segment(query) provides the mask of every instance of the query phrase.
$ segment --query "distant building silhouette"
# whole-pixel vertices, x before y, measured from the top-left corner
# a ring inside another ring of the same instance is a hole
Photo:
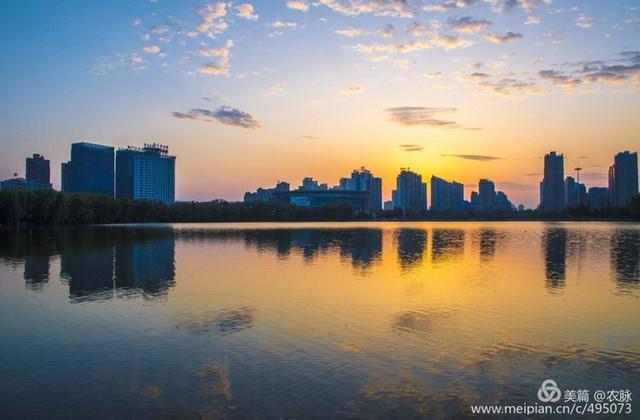
[[[465,205],[464,200],[464,188],[463,184],[454,181],[450,182],[435,176],[432,176],[431,181],[431,205],[430,209],[433,211],[459,211],[463,210]]]
[[[575,178],[568,176],[565,180],[565,201],[567,207],[577,207],[583,204],[587,204],[587,197],[586,188],[584,184],[576,182]]]
[[[389,201],[385,201],[383,205],[383,210],[388,211],[394,210],[393,209],[393,200],[387,200]]]
[[[496,211],[496,199],[495,184],[491,180],[485,179],[481,179],[479,182],[479,195],[480,207],[481,211],[486,212]]]
[[[43,186],[43,188],[51,188],[50,179],[50,161],[46,159],[40,154],[33,154],[32,157],[26,157],[26,180]]]
[[[71,147],[71,161],[62,164],[61,168],[62,182],[62,191],[66,193],[86,193],[104,195],[114,197],[114,147],[107,146],[84,142],[73,143]]]
[[[0,181],[0,190],[7,190],[14,189],[30,191],[41,190],[47,190],[52,188],[50,181],[49,160],[44,159],[44,157],[38,154],[33,154],[32,158],[26,157],[26,178],[19,177],[14,173],[14,178],[10,178],[2,181]]]
[[[374,176],[370,171],[363,167],[362,168],[353,170],[350,178],[341,178],[337,189],[349,191],[366,191],[370,194],[369,205],[371,212],[379,212],[382,208],[382,179]]]
[[[613,207],[624,207],[630,199],[638,193],[638,160],[636,151],[633,153],[626,151],[617,154],[614,159],[614,163],[609,169],[608,179],[609,181],[609,204]]]
[[[175,202],[175,156],[168,155],[168,147],[154,143],[152,144],[145,144],[143,148],[130,147],[119,149],[116,153],[116,197],[121,198],[150,200],[168,204]]]
[[[246,192],[244,196],[244,202],[255,202],[260,201],[264,202],[272,200],[274,192],[286,192],[290,191],[290,184],[286,182],[278,181],[276,184],[275,188],[259,188],[254,192]]]
[[[546,211],[553,212],[561,212],[566,210],[564,178],[564,156],[553,151],[544,156],[544,174],[543,183],[541,187],[542,193],[542,197],[541,208]]]
[[[590,187],[588,193],[588,205],[591,210],[600,210],[605,208],[609,206],[609,192],[608,188],[602,187]]]
[[[311,177],[307,177],[303,179],[301,186],[299,186],[298,190],[303,191],[324,191],[328,190],[328,187],[326,183],[319,184],[318,181],[315,180]]]
[[[426,183],[423,183],[421,175],[411,171],[407,168],[403,168],[397,177],[396,182],[396,189],[392,194],[394,208],[402,210],[404,212],[425,212],[427,209],[427,200]]]

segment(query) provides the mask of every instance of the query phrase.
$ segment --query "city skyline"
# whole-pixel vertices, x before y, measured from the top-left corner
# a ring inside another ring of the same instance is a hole
[[[637,2],[555,1],[387,1],[177,2],[160,0],[129,5],[37,2],[5,5],[6,24],[0,29],[4,58],[0,122],[3,128],[0,179],[23,172],[24,156],[42,152],[52,163],[51,181],[57,190],[61,182],[57,163],[66,160],[68,144],[79,139],[121,147],[147,139],[170,145],[180,160],[176,174],[176,200],[242,199],[242,194],[260,185],[274,185],[277,179],[301,179],[312,174],[322,182],[336,180],[363,164],[383,180],[382,201],[389,200],[398,168],[409,167],[427,180],[434,176],[463,183],[467,190],[481,178],[489,178],[517,204],[538,206],[543,154],[555,149],[565,155],[565,176],[573,176],[575,167],[583,168],[579,180],[589,186],[606,187],[611,157],[623,150],[636,150],[640,125],[634,111],[640,108],[638,35],[640,18]]]

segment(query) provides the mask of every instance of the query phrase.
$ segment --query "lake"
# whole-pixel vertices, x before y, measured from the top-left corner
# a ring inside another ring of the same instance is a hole
[[[541,383],[551,377],[562,390],[629,390],[640,401],[640,224],[619,223],[466,222],[372,223],[216,224],[99,226],[0,233],[0,407],[3,418],[190,418],[467,417],[472,404],[535,404]]]

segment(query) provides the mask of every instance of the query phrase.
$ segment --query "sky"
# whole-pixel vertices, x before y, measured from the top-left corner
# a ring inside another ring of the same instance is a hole
[[[616,152],[637,149],[640,142],[640,1],[482,0],[314,0],[225,2],[150,0],[72,1],[5,1],[0,9],[0,179],[24,174],[24,158],[38,152],[50,159],[53,187],[60,186],[60,162],[68,160],[71,142],[88,141],[120,147],[155,142],[166,144],[176,157],[176,192],[178,200],[242,199],[243,193],[284,180],[296,188],[307,175],[332,186],[354,169],[364,166],[383,179],[383,199],[389,199],[400,168],[410,168],[428,180],[433,175],[464,183],[466,199],[481,178],[489,178],[517,204],[537,206],[544,154],[552,150],[565,154],[565,175],[574,175],[574,167],[582,167],[581,178],[588,186],[606,186],[606,174]]]

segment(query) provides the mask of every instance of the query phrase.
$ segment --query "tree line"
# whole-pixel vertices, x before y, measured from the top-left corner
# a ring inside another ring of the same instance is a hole
[[[0,190],[0,227],[14,227],[27,225],[40,226],[75,225],[125,223],[203,222],[299,221],[342,220],[351,220],[355,213],[352,205],[347,202],[335,202],[321,208],[303,208],[277,201],[263,202],[229,202],[222,200],[215,200],[207,202],[179,202],[168,205],[153,201],[143,200],[118,199],[104,196],[87,194],[67,194],[51,190],[27,191],[14,189]]]
[[[333,202],[321,208],[303,208],[278,201],[260,202],[230,202],[222,200],[214,200],[206,202],[178,202],[170,205],[144,200],[117,199],[105,196],[84,194],[67,194],[51,190],[29,191],[11,189],[0,191],[0,227],[76,225],[126,223],[204,222],[316,221],[331,221],[361,219],[372,219],[369,215],[356,214],[352,205],[347,202]],[[405,214],[404,218],[417,219],[510,219],[519,220],[557,218],[603,218],[640,220],[640,195],[636,195],[629,203],[627,207],[619,209],[609,208],[591,212],[587,207],[573,208],[562,214],[550,214],[535,210],[516,212],[488,214],[476,214],[471,212],[455,213],[427,213]],[[382,212],[374,217],[383,219],[399,219],[404,217],[398,210]]]

